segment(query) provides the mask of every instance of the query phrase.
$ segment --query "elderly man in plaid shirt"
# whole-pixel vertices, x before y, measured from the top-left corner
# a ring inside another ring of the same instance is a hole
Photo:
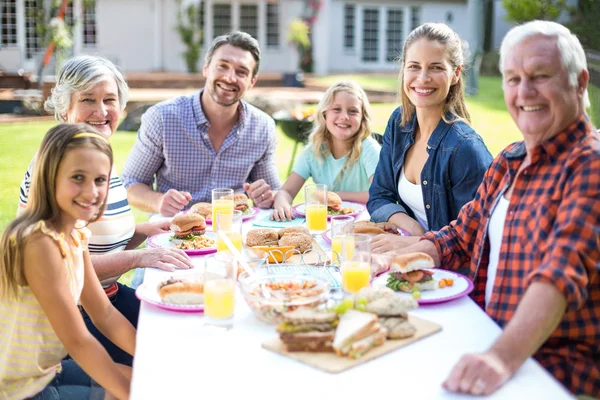
[[[474,199],[463,207],[456,220],[439,231],[426,234],[419,242],[395,252],[401,254],[412,252],[424,252],[432,256],[437,266],[453,270],[466,264],[475,283],[473,298],[504,330],[487,352],[462,356],[442,386],[451,391],[481,395],[491,394],[510,378],[529,357],[533,356],[574,394],[600,397],[600,141],[586,115],[588,74],[585,56],[581,45],[568,29],[554,22],[534,21],[512,29],[502,42],[500,62],[505,99],[509,111],[524,137],[524,141],[511,144],[493,161]],[[386,253],[387,264],[393,254]]]
[[[137,141],[127,159],[121,177],[131,204],[143,210],[158,213],[164,216],[173,216],[184,208],[200,201],[210,202],[212,188],[232,188],[236,191],[245,191],[258,207],[269,208],[273,205],[274,190],[281,187],[273,155],[276,149],[275,124],[271,117],[242,100],[244,93],[256,84],[260,60],[260,49],[257,41],[245,32],[234,32],[215,38],[207,53],[203,71],[206,82],[204,89],[192,95],[180,97],[154,105],[143,115]]]

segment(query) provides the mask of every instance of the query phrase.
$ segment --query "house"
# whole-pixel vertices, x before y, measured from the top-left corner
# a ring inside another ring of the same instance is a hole
[[[394,62],[404,40],[413,28],[427,21],[448,23],[464,40],[470,41],[473,35],[472,22],[469,17],[469,6],[478,0],[320,0],[321,6],[313,27],[313,57],[315,74],[356,71],[375,72],[394,71],[397,67]],[[156,71],[185,72],[185,64],[181,55],[184,48],[175,30],[177,22],[177,4],[175,0],[96,0],[94,7],[84,7],[83,0],[74,0],[67,13],[67,22],[75,20],[73,54],[96,54],[109,58],[126,71]],[[298,63],[298,56],[295,49],[286,42],[287,25],[296,17],[305,15],[307,4],[314,4],[314,0],[185,0],[200,4],[200,23],[204,29],[205,47],[216,36],[234,29],[245,30],[260,41],[263,53],[261,72],[294,72]],[[32,14],[36,4],[36,0],[2,0],[0,26],[0,68],[9,71],[25,70],[35,73],[43,54]],[[499,31],[494,33],[494,45],[498,46],[509,25],[505,23],[498,23]],[[497,0],[496,8],[501,8]]]

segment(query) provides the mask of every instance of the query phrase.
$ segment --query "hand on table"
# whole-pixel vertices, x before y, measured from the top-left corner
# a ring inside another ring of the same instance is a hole
[[[489,351],[488,352],[476,354],[465,354],[453,368],[449,376],[442,385],[446,389],[452,392],[469,394],[474,395],[488,395],[492,393],[502,386],[505,382],[509,380],[513,373],[497,355]]]
[[[164,216],[173,216],[182,210],[186,206],[187,206],[192,198],[191,193],[183,191],[179,191],[175,189],[169,189],[163,196],[160,202],[159,207],[159,213]]]
[[[270,185],[267,184],[264,179],[260,179],[251,184],[247,183],[242,184],[244,189],[257,207],[264,209],[268,209],[273,205],[274,199],[274,195],[271,189]]]
[[[280,221],[290,221],[294,219],[294,215],[292,210],[292,206],[288,204],[280,207],[275,206],[275,207],[271,214],[270,218],[271,220]]]
[[[372,241],[372,253],[382,253],[390,251],[407,247],[418,242],[420,237],[418,236],[402,236],[389,233],[384,234],[380,234],[375,236]]]
[[[158,247],[160,248],[148,248],[137,250],[139,258],[138,257],[137,267],[156,267],[162,270],[173,272],[176,269],[189,269],[194,267],[190,258],[182,249]]]

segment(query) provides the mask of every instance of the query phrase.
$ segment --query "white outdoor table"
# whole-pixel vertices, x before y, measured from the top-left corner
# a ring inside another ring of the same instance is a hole
[[[183,313],[166,311],[142,302],[137,331],[137,343],[134,361],[131,400],[160,399],[198,399],[202,398],[235,399],[301,399],[306,400],[329,399],[435,399],[470,399],[474,397],[446,392],[441,385],[455,364],[464,353],[485,351],[501,333],[500,328],[468,297],[445,303],[417,308],[412,314],[442,325],[442,331],[412,344],[339,374],[330,374],[261,348],[262,342],[276,336],[275,327],[261,322],[254,316],[238,290],[233,329],[225,331],[203,327],[203,313]],[[522,399],[572,399],[572,395],[533,359],[529,359],[506,385],[488,399]],[[159,282],[172,274],[150,267],[146,272],[145,282]],[[244,224],[244,232],[253,227],[251,220]],[[268,212],[262,211],[256,218],[262,218]]]

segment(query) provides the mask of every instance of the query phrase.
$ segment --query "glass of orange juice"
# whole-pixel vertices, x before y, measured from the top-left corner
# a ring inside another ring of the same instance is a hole
[[[320,234],[327,229],[327,185],[321,184],[305,185],[305,203],[306,225],[307,228],[312,235],[316,235]]]
[[[341,261],[342,289],[348,293],[355,293],[364,287],[369,286],[370,280],[371,236],[363,234],[357,234],[353,235],[346,235],[341,237]]]
[[[338,265],[340,264],[341,245],[341,237],[345,235],[353,235],[354,231],[354,217],[347,215],[337,215],[331,217],[331,227],[330,236],[332,239],[331,247],[332,253],[332,263]],[[350,249],[354,250],[354,243],[349,240],[346,242]]]
[[[216,220],[217,212],[221,210],[234,210],[234,193],[233,189],[225,188],[212,189],[212,219],[213,231],[217,232]]]
[[[206,325],[228,329],[232,328],[233,324],[237,271],[237,263],[229,251],[217,252],[213,257],[208,257],[205,262],[204,285],[204,312]]]
[[[219,210],[216,215],[216,232],[224,232],[229,238],[237,249],[241,251],[242,249],[242,212],[238,210]],[[219,236],[217,242],[217,251],[228,250],[227,246]]]

